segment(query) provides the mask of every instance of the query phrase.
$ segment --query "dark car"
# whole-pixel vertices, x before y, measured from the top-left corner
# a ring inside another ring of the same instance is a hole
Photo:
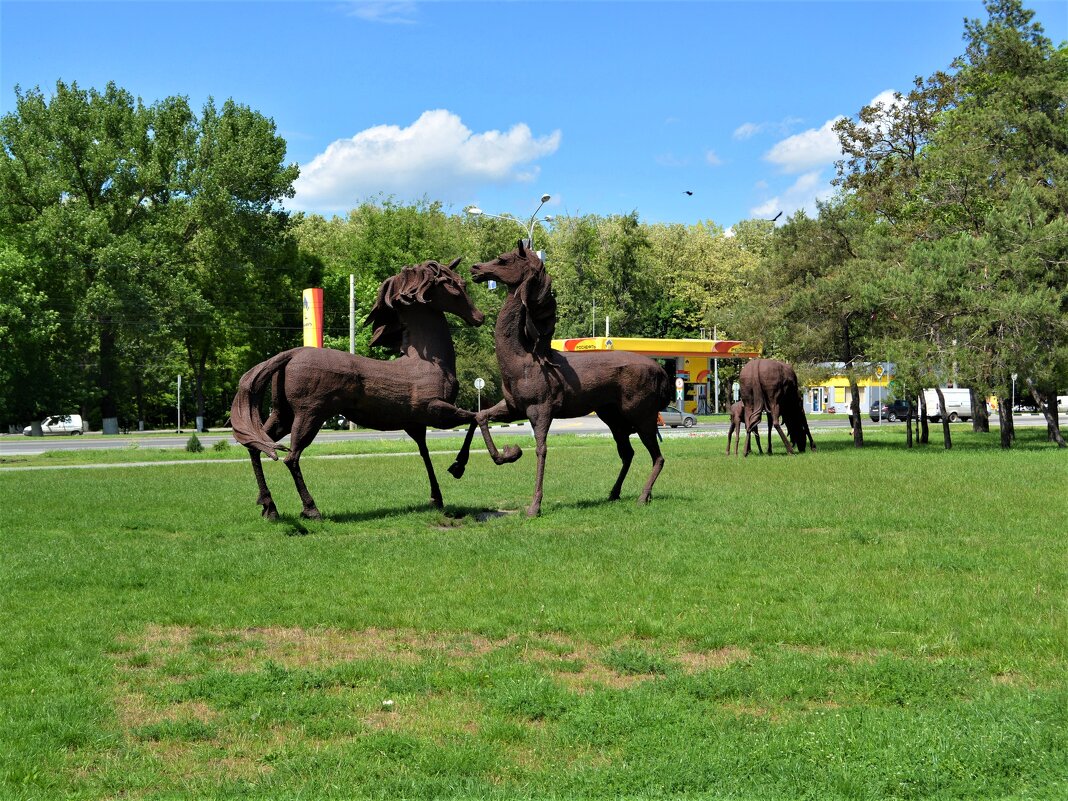
[[[883,419],[891,422],[907,419],[911,403],[908,400],[898,399],[889,402],[879,401],[873,402],[870,409],[870,416],[873,422]]]
[[[659,413],[664,425],[674,428],[680,425],[689,428],[696,424],[696,417],[692,414],[679,412],[674,406],[669,406]]]

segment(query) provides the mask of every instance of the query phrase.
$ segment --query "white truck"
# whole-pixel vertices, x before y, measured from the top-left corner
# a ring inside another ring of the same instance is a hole
[[[82,416],[75,414],[70,415],[50,415],[43,420],[40,425],[42,435],[80,435],[85,431]],[[33,426],[28,426],[23,429],[23,435],[33,436]]]
[[[970,390],[966,388],[942,388],[941,390],[945,401],[946,411],[951,422],[959,420],[970,420],[973,415]],[[933,389],[923,389],[927,415],[929,420],[940,420],[940,412],[937,391]]]

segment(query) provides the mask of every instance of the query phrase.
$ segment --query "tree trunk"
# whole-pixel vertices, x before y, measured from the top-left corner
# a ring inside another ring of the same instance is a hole
[[[850,404],[850,412],[853,423],[853,441],[855,447],[860,448],[864,445],[860,404],[859,388],[854,377],[850,376],[849,380],[850,384],[851,399]]]
[[[1047,441],[1056,441],[1056,437],[1060,433],[1059,418],[1059,412],[1057,402],[1057,397],[1055,388],[1051,388],[1047,396],[1047,422],[1052,418],[1052,423],[1047,423]]]
[[[100,371],[98,385],[101,391],[100,405],[102,420],[102,430],[105,435],[119,433],[117,409],[117,403],[114,395],[116,379],[118,372],[115,351],[115,334],[110,320],[100,320],[101,327],[99,341],[99,367]]]
[[[909,403],[906,413],[906,436],[907,448],[913,448],[913,413],[914,411],[913,404]]]
[[[205,369],[207,357],[207,348],[204,348],[200,354],[199,359],[199,363],[196,368],[195,375],[196,415],[196,431],[202,433],[206,431],[205,418],[206,407],[204,387]]]
[[[1014,438],[1011,414],[1011,405],[1008,399],[1003,397],[998,397],[998,409],[1000,432],[1000,444],[1002,449],[1010,449]]]
[[[985,395],[981,395],[975,388],[970,388],[970,393],[972,412],[972,426],[973,432],[980,433],[989,433],[989,415],[987,410],[986,399]]]
[[[1068,447],[1060,431],[1058,423],[1055,417],[1051,416],[1048,408],[1048,404],[1044,403],[1035,386],[1031,378],[1025,379],[1031,395],[1035,402],[1037,407],[1043,414],[1047,422],[1048,431],[1052,433],[1052,438],[1057,444],[1059,448],[1063,448]],[[1055,393],[1051,395],[1054,408],[1056,408],[1056,398]]]
[[[944,448],[948,450],[952,448],[952,444],[950,430],[950,423],[949,416],[946,410],[946,406],[943,393],[941,387],[935,387],[935,391],[938,399],[939,409],[942,424],[944,444]]]
[[[919,440],[920,444],[929,444],[929,432],[928,415],[925,392],[921,389],[919,395],[919,421],[920,429]]]

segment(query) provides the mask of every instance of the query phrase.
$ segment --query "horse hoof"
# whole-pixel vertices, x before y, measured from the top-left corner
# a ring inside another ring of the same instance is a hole
[[[322,516],[319,510],[314,507],[310,509],[306,509],[301,512],[301,517],[312,520],[321,520]]]
[[[522,450],[519,446],[509,445],[503,449],[499,458],[498,464],[512,463],[518,460],[523,454]]]
[[[439,498],[430,498],[430,505],[437,509],[443,509],[444,505],[443,500]]]
[[[526,511],[526,516],[529,518],[534,518],[540,516],[540,507],[530,506]]]
[[[262,505],[261,516],[269,520],[277,520],[278,516],[277,509],[273,501]]]
[[[455,462],[446,469],[454,478],[459,479],[464,475],[466,466],[458,462]]]

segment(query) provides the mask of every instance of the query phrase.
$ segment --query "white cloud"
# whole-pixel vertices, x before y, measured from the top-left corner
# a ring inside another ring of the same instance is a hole
[[[750,216],[757,218],[771,218],[780,211],[784,212],[783,220],[802,208],[812,216],[816,214],[816,202],[828,199],[833,195],[833,189],[822,175],[820,169],[799,175],[792,185],[779,194],[750,209]]]
[[[736,139],[742,140],[750,138],[759,133],[764,127],[760,124],[747,122],[735,129],[732,136]]]
[[[446,110],[425,111],[411,126],[381,125],[366,129],[347,139],[337,140],[302,168],[295,186],[296,196],[290,205],[294,208],[327,211],[345,211],[365,197],[382,194],[413,198],[429,195],[446,201],[466,198],[478,186],[487,183],[501,184],[535,180],[539,168],[530,162],[557,151],[561,138],[560,130],[536,138],[526,124],[518,123],[506,132],[497,130],[475,133],[465,126],[459,116]]]
[[[356,0],[348,4],[348,15],[360,18],[366,21],[388,24],[414,24],[416,15],[416,3],[400,1],[392,2],[376,0]]]
[[[801,118],[791,117],[786,117],[777,122],[762,122],[758,123],[748,122],[742,124],[733,131],[733,138],[737,140],[743,140],[751,138],[759,134],[770,132],[780,135],[786,134],[802,122]]]
[[[705,155],[705,161],[710,166],[721,166],[723,163],[722,159],[712,150],[708,150]]]
[[[839,116],[829,120],[817,129],[813,128],[786,138],[774,145],[764,156],[765,160],[777,165],[786,173],[797,173],[830,164],[841,157],[841,150],[838,138],[833,129],[834,124],[843,117]]]

